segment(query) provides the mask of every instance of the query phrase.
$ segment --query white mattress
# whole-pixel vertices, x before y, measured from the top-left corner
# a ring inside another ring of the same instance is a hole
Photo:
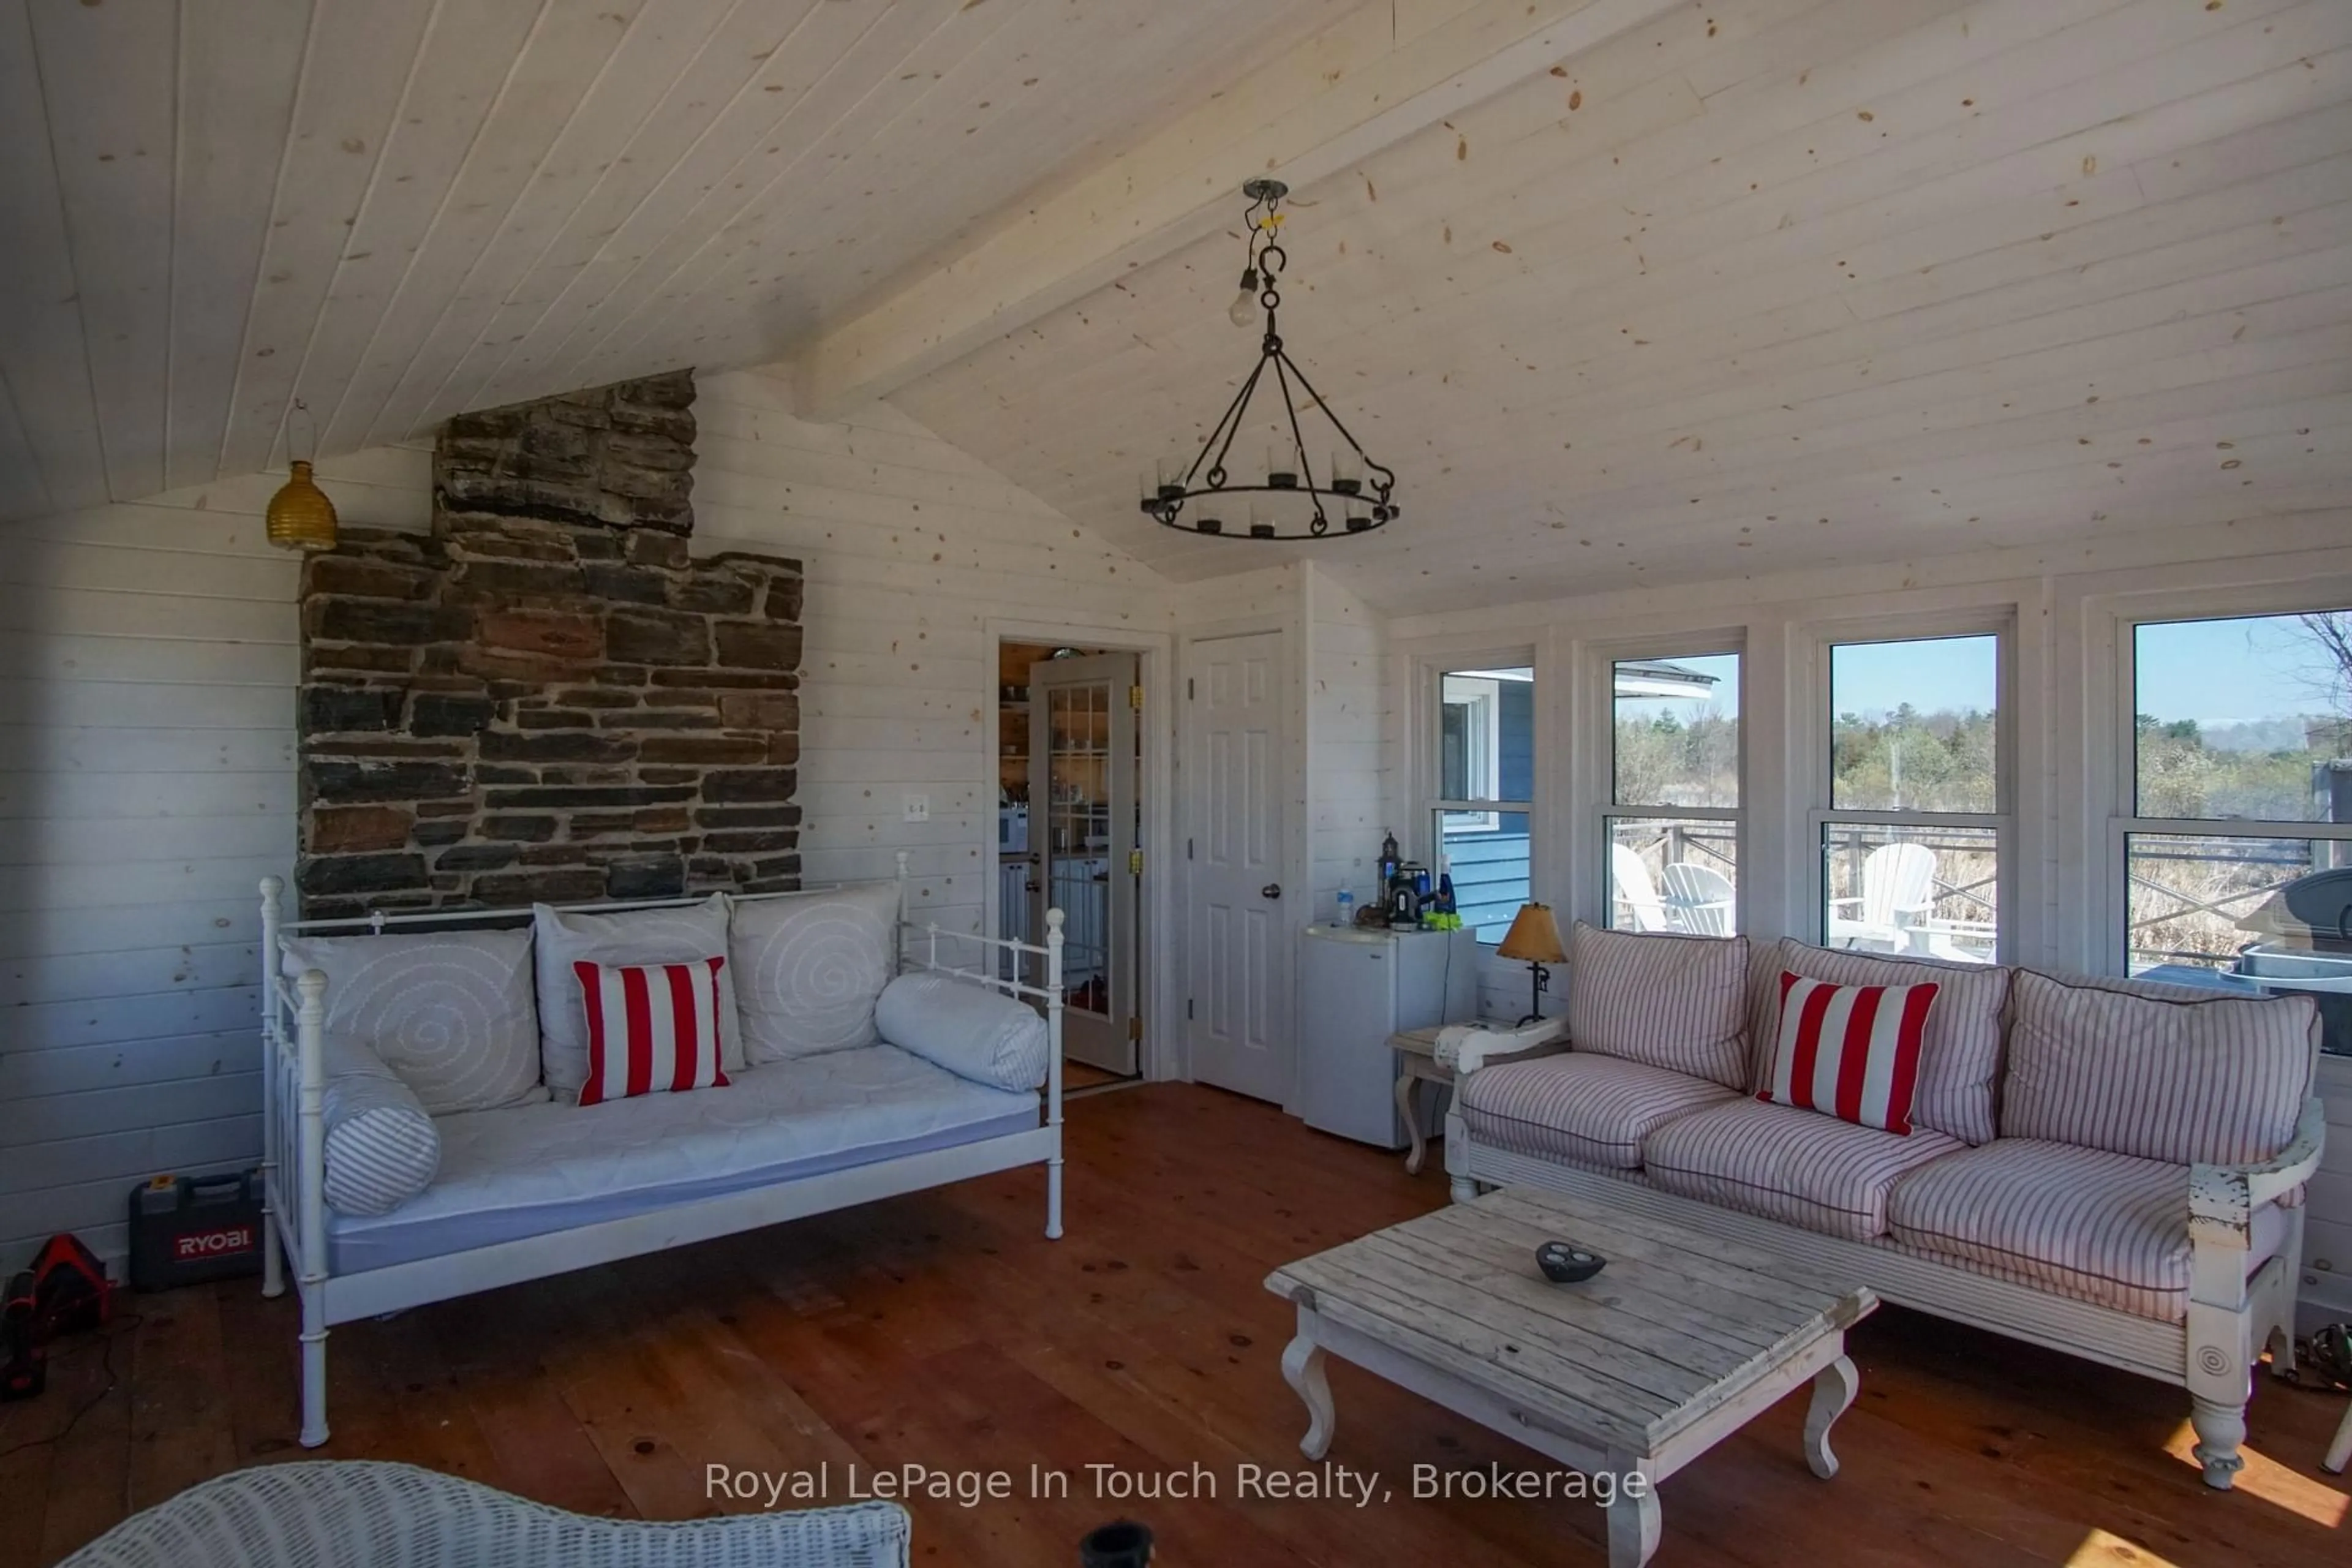
[[[887,1044],[744,1069],[724,1088],[637,1098],[587,1107],[552,1102],[436,1117],[442,1145],[440,1171],[428,1189],[384,1216],[329,1215],[330,1268],[336,1273],[357,1272],[645,1213],[656,1208],[1036,1128],[1041,1122],[1039,1096],[978,1085]]]

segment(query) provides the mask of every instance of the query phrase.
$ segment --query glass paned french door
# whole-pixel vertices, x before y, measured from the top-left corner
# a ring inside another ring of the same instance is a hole
[[[1031,667],[1033,847],[1039,871],[1033,931],[1042,939],[1044,906],[1064,910],[1063,985],[1065,1049],[1069,1058],[1125,1075],[1135,1072],[1140,1013],[1134,992],[1135,910],[1140,843],[1137,777],[1138,727],[1131,698],[1138,674],[1134,654],[1046,659]]]

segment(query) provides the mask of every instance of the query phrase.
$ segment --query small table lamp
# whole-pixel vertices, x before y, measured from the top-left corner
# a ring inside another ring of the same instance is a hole
[[[1540,902],[1524,903],[1496,952],[1499,957],[1530,963],[1532,979],[1531,1012],[1519,1022],[1523,1025],[1539,1020],[1541,997],[1549,986],[1549,964],[1565,963],[1566,956],[1551,907]]]

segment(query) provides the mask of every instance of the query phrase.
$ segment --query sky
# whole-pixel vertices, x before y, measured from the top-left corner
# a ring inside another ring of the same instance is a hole
[[[2321,713],[2330,710],[2326,684],[2334,665],[2293,615],[2149,624],[2137,628],[2135,710],[2166,720],[2191,719],[2207,727]],[[1993,707],[1996,689],[1995,638],[1977,637],[1888,643],[1839,645],[1832,655],[1833,709],[1840,712],[1884,713],[1907,700],[1925,711]]]
[[[2192,719],[2203,726],[2326,712],[2331,709],[2325,688],[2331,665],[2326,654],[2294,616],[2143,625],[2137,632],[2136,710],[2166,720]]]
[[[1907,702],[1922,712],[1990,710],[1996,707],[1998,682],[1998,639],[1990,635],[1895,642],[1841,644],[1832,649],[1832,707],[1833,713],[1885,714]]]
[[[2136,710],[2166,720],[2192,719],[2206,727],[2305,716],[2329,710],[2326,685],[2334,666],[2294,615],[2144,625],[2137,632]],[[1832,710],[1882,715],[1907,701],[1923,711],[1994,708],[1998,679],[1996,638],[1977,637],[1836,645],[1832,656]],[[1718,679],[1706,707],[1687,700],[1623,699],[1616,704],[1620,717],[1649,717],[1668,711],[1685,721],[1711,709],[1736,717],[1739,705],[1739,657],[1733,655],[1672,657],[1668,661]]]
[[[1677,657],[1633,661],[1643,663],[1670,663],[1717,679],[1706,704],[1686,699],[1620,699],[1615,706],[1618,718],[1647,718],[1668,712],[1685,722],[1711,711],[1723,717],[1736,717],[1739,710],[1739,655],[1712,655],[1693,657]]]

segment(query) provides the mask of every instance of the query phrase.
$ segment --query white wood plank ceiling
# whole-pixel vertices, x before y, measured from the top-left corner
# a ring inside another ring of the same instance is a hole
[[[690,363],[710,370],[768,363],[817,418],[877,395],[1171,576],[1192,581],[1267,564],[1287,548],[1167,534],[1135,511],[1137,473],[1206,427],[1251,363],[1254,335],[1231,327],[1242,177],[1268,169],[1294,178],[1286,337],[1369,447],[1401,471],[1407,517],[1387,533],[1310,548],[1375,607],[1399,612],[2021,544],[2063,553],[2098,537],[2342,506],[2352,470],[2352,4],[2340,0],[0,0],[0,518],[136,497],[282,461],[291,400],[327,454],[413,436],[450,414]]]
[[[1279,50],[1345,7],[1333,0],[0,0],[0,519],[142,496],[282,460],[289,402],[301,398],[320,451],[342,452],[416,434],[452,413],[689,363],[715,370],[770,361],[1059,173],[1085,164],[1216,90],[1255,51]]]
[[[1713,0],[1675,6],[1297,192],[1285,338],[1368,447],[1402,473],[1407,517],[1386,533],[1303,547],[1379,608],[1413,611],[2009,545],[2046,546],[2056,562],[2094,537],[2344,506],[2352,478],[2352,4],[2333,0]],[[1181,579],[1265,564],[1291,547],[1171,535],[1135,511],[1139,470],[1204,432],[1254,359],[1254,335],[1226,321],[1241,257],[1236,198],[1229,225],[896,391],[897,405],[1082,522]],[[1244,468],[1262,465],[1265,437],[1243,437]]]

